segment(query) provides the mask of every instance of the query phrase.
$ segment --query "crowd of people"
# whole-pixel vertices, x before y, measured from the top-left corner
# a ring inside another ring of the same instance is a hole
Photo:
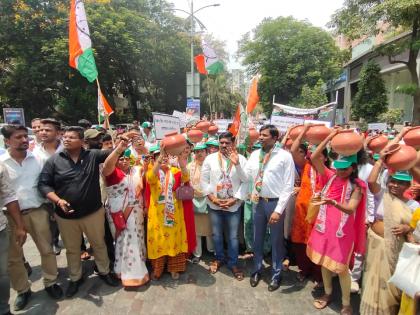
[[[349,295],[361,289],[360,314],[415,314],[415,300],[388,282],[395,270],[403,242],[420,243],[420,167],[416,166],[409,171],[388,171],[382,154],[373,154],[364,148],[352,156],[338,156],[328,145],[339,129],[334,129],[326,139],[316,146],[304,140],[310,125],[306,125],[291,145],[287,143],[288,133],[282,136],[274,125],[265,125],[260,128],[258,142],[245,147],[237,147],[235,138],[229,131],[206,137],[199,143],[189,142],[181,154],[172,156],[156,138],[151,122],[135,123],[125,130],[109,131],[101,127],[95,128],[86,120],[79,121],[78,126],[64,127],[55,119],[33,119],[32,125],[36,139],[29,140],[27,127],[19,125],[5,125],[1,130],[7,149],[0,157],[0,202],[5,208],[0,214],[0,314],[9,314],[10,287],[17,292],[13,310],[23,310],[32,296],[28,275],[30,267],[25,258],[22,246],[28,233],[39,251],[45,290],[52,299],[72,298],[83,283],[82,261],[94,256],[96,273],[109,286],[138,287],[160,279],[166,270],[175,281],[187,268],[187,262],[198,263],[204,253],[203,244],[212,257],[208,271],[214,274],[225,264],[235,280],[242,281],[246,276],[237,257],[241,256],[254,260],[249,280],[251,288],[258,286],[264,270],[264,259],[271,262],[271,273],[267,291],[276,291],[281,285],[282,275],[292,263],[298,266],[297,282],[314,281],[314,289],[325,291],[312,302],[316,309],[323,309],[331,302],[333,290],[332,279],[337,274],[341,290],[342,306],[341,315],[353,314]],[[69,280],[65,293],[57,281],[57,256],[61,251],[61,240],[66,252]],[[399,133],[391,129],[389,145],[401,142],[406,129]]]

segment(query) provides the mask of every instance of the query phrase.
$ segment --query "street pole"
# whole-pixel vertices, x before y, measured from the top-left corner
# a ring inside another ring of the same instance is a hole
[[[194,15],[193,0],[191,0],[191,9],[190,13],[191,19],[191,44],[191,75],[192,95],[193,100],[195,97],[195,89],[194,70],[194,37],[195,33],[194,26]]]

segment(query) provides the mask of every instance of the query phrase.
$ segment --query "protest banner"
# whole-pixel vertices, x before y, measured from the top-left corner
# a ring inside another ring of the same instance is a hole
[[[232,121],[231,119],[218,119],[213,121],[215,125],[219,128],[218,132],[226,132],[229,124],[233,122]]]
[[[180,123],[180,127],[182,128],[186,127],[187,121],[186,113],[184,112],[185,113],[175,110],[174,109],[172,116],[180,118],[179,119]]]
[[[24,110],[23,108],[3,108],[4,121],[6,124],[10,124],[25,125]]]
[[[180,119],[171,115],[164,114],[160,113],[152,113],[153,115],[153,122],[155,131],[156,139],[160,140],[164,138],[165,134],[176,131],[178,133],[180,133]]]
[[[277,129],[281,132],[286,132],[289,126],[292,125],[297,125],[302,124],[304,123],[304,119],[285,116],[274,116],[274,114],[271,118],[271,124],[277,127]]]
[[[385,123],[370,123],[368,124],[368,128],[369,130],[373,130],[386,131],[387,129],[387,124]]]

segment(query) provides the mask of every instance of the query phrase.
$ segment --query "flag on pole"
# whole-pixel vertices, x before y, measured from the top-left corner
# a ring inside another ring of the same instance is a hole
[[[229,133],[230,132],[236,137],[235,141],[237,146],[244,145],[245,149],[248,146],[249,142],[249,123],[248,115],[245,110],[243,105],[239,103],[231,126],[229,129]]]
[[[104,118],[108,117],[115,112],[113,110],[112,108],[109,104],[106,99],[102,93],[100,88],[98,84],[98,115],[100,119],[100,123]]]
[[[91,43],[90,34],[85,11],[84,5],[82,0],[71,0],[71,4],[69,28],[69,62],[70,66],[76,69],[90,82],[94,82],[98,75]]]
[[[207,44],[203,38],[202,43],[202,47],[203,53],[195,57],[195,60],[197,67],[198,72],[202,74],[207,74],[214,75],[219,73],[223,71],[223,63],[219,59],[214,49]]]
[[[228,130],[230,132],[235,136],[238,134],[240,126],[240,122],[242,105],[240,104],[239,103],[235,113],[232,124]]]
[[[259,101],[258,86],[259,78],[259,74],[252,79],[252,81],[248,95],[248,99],[246,111],[247,113],[251,113],[256,107]]]

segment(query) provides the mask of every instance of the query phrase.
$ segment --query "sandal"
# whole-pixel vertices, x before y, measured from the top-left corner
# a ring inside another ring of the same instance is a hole
[[[209,269],[210,273],[215,274],[220,268],[223,264],[221,261],[215,260],[210,263],[210,265]]]
[[[343,306],[340,312],[340,315],[350,315],[354,314],[352,312],[352,307],[349,305],[345,306]]]
[[[315,308],[321,310],[319,309],[324,309],[329,303],[330,305],[331,299],[331,295],[326,294],[314,300],[313,304]]]
[[[298,281],[299,282],[301,283],[305,281],[306,279],[305,275],[302,274],[304,273],[299,272],[296,276],[296,277]]]
[[[241,270],[237,267],[233,267],[232,270],[232,272],[236,280],[241,281],[244,279],[244,274],[242,270]]]

